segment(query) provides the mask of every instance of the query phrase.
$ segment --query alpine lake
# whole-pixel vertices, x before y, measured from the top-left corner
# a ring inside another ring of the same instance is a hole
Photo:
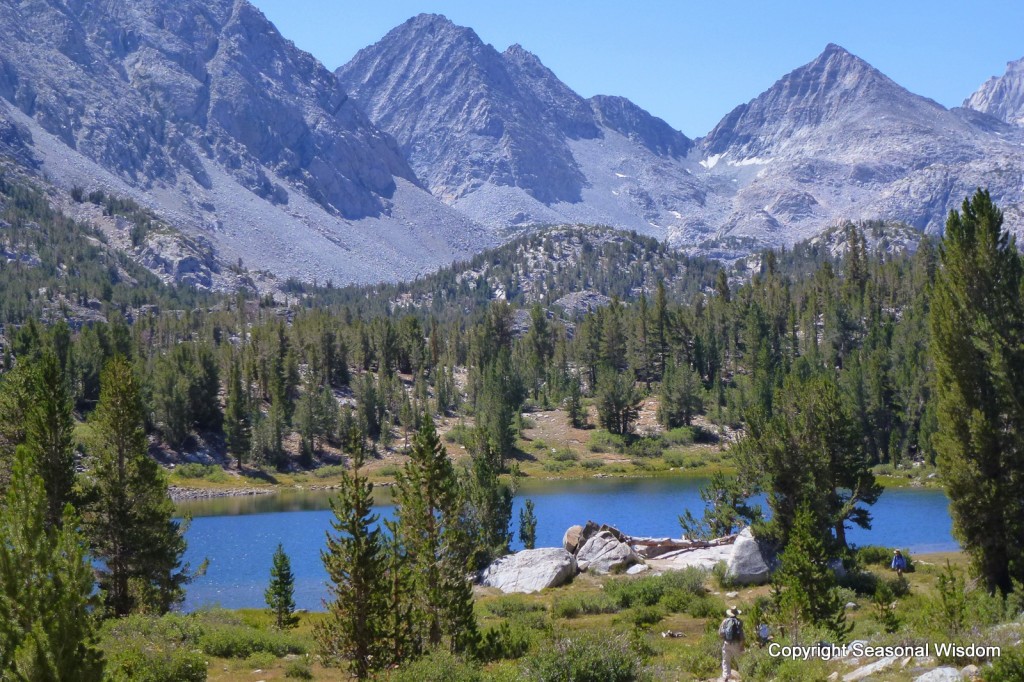
[[[193,568],[208,560],[207,571],[188,586],[183,610],[190,611],[208,606],[228,608],[262,608],[274,549],[280,542],[291,559],[297,608],[320,611],[327,593],[326,574],[320,557],[333,515],[329,507],[333,491],[284,489],[272,494],[183,501],[177,505],[180,514],[192,516],[186,535],[188,546],[186,558]],[[704,505],[699,490],[707,479],[686,477],[625,478],[608,477],[579,480],[522,481],[514,501],[512,550],[523,548],[516,537],[520,510],[525,499],[533,499],[537,520],[537,547],[560,546],[566,528],[589,520],[612,525],[632,536],[679,537],[681,533],[678,516],[688,509],[699,518]],[[888,488],[871,508],[872,529],[850,528],[846,537],[851,544],[901,547],[916,553],[955,551],[960,548],[952,536],[948,500],[942,490],[930,488]],[[375,489],[376,510],[382,520],[391,518],[394,512],[389,487]]]

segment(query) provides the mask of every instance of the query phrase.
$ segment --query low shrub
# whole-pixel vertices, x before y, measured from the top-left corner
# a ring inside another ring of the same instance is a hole
[[[449,431],[444,434],[444,440],[448,443],[453,443],[467,447],[471,446],[474,440],[475,436],[474,430],[463,424],[459,424],[452,427]]]
[[[675,468],[682,468],[688,466],[688,458],[684,453],[676,452],[667,452],[663,455],[663,459],[668,466]]]
[[[247,665],[255,669],[260,669],[272,667],[278,658],[272,653],[265,651],[259,651],[252,654],[245,659]]]
[[[561,462],[573,462],[578,460],[579,456],[573,451],[567,448],[562,448],[551,454],[551,459]]]
[[[551,473],[561,473],[571,468],[572,464],[564,461],[550,460],[543,464],[544,470]]]
[[[394,682],[483,682],[483,675],[475,665],[441,648],[434,650],[427,655],[408,664],[391,673],[388,679]]]
[[[247,626],[226,624],[207,627],[199,640],[199,646],[207,654],[224,658],[247,658],[256,652],[269,652],[278,658],[290,654],[306,654],[306,644],[296,636],[288,633],[252,628]]]
[[[484,633],[477,653],[481,660],[488,662],[500,660],[517,659],[526,654],[534,640],[534,631],[520,623],[513,621],[506,621]]]
[[[694,427],[688,427],[684,426],[671,429],[661,435],[665,443],[670,446],[684,446],[693,444],[695,440],[695,434]]]
[[[592,452],[598,453],[623,452],[625,447],[625,439],[621,436],[612,434],[604,430],[597,430],[590,435],[588,442],[588,449]]]
[[[173,476],[182,479],[198,479],[220,483],[229,481],[229,477],[220,466],[212,465],[206,465],[195,463],[189,463],[176,466]]]
[[[994,659],[991,666],[985,670],[985,682],[1017,682],[1024,679],[1024,650],[1017,648],[1004,648],[1000,656]]]
[[[177,614],[169,614],[162,617],[134,615],[122,619],[107,621],[101,631],[102,647],[106,655],[106,679],[112,682],[199,682],[206,679],[206,664],[204,655],[194,650],[201,634],[201,628],[194,617]]]
[[[626,638],[602,636],[582,633],[572,637],[559,638],[548,643],[524,663],[525,677],[536,682],[562,682],[569,680],[576,682],[635,682],[650,679],[643,657]]]
[[[720,598],[705,594],[693,598],[687,607],[686,613],[695,618],[706,618],[711,619],[720,618],[723,614],[725,610],[725,604]]]
[[[721,673],[721,658],[722,644],[717,634],[717,622],[710,623],[702,636],[695,645],[680,648],[680,656],[682,667],[698,679],[717,678]],[[751,679],[745,676],[744,679]]]
[[[204,682],[208,678],[205,657],[199,652],[177,649],[163,650],[151,647],[126,647],[114,652],[108,651],[104,679],[113,682]]]
[[[327,466],[323,466],[313,470],[312,474],[318,478],[329,478],[341,476],[348,469],[343,465],[329,465]]]
[[[664,594],[664,588],[657,576],[637,579],[622,579],[609,581],[605,586],[605,591],[609,598],[621,608],[630,608],[636,606],[652,606],[658,603]]]
[[[638,439],[628,446],[627,452],[632,457],[642,458],[646,459],[660,457],[664,449],[664,443],[660,437],[646,437]]]
[[[599,469],[605,466],[605,463],[601,460],[595,460],[586,460],[581,463],[582,467],[587,470],[594,470]]]
[[[635,627],[648,627],[661,621],[665,615],[665,610],[659,606],[638,606],[627,611],[623,614],[623,618],[629,623]]]
[[[291,679],[312,680],[314,677],[308,661],[304,658],[289,661],[285,668],[285,677]]]
[[[619,611],[621,607],[606,593],[582,593],[568,595],[556,598],[552,606],[552,615],[557,618],[565,618],[569,619],[584,615],[615,613]]]
[[[659,576],[645,576],[638,578],[626,578],[608,581],[605,585],[605,593],[611,600],[622,608],[628,608],[636,606],[655,606],[667,595],[671,595],[674,602],[678,605],[683,599],[680,595],[687,594],[692,597],[705,594],[704,584],[705,574],[699,569],[691,567],[683,571],[672,571]]]
[[[491,602],[486,605],[487,610],[492,614],[498,617],[507,618],[524,613],[537,612],[543,612],[546,610],[544,605],[540,603],[528,601],[524,598],[519,596],[503,596]]]

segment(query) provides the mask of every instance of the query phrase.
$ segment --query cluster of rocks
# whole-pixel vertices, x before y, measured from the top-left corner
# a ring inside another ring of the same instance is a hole
[[[506,593],[529,593],[563,584],[580,572],[595,574],[623,573],[634,574],[653,569],[660,572],[697,567],[708,571],[720,562],[726,562],[728,578],[737,584],[762,584],[770,579],[775,563],[774,555],[753,537],[748,527],[738,534],[709,541],[693,541],[682,539],[630,537],[614,527],[589,521],[586,525],[572,526],[565,532],[561,548],[544,548],[522,551],[498,559],[482,572],[480,579],[482,585],[497,588]]]

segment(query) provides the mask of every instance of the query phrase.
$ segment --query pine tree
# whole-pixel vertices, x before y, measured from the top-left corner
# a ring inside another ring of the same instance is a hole
[[[849,413],[830,374],[824,374],[803,379],[795,372],[787,379],[777,397],[771,417],[756,413],[748,415],[748,433],[735,449],[742,476],[747,485],[764,490],[772,515],[770,530],[784,546],[798,510],[805,505],[814,513],[820,539],[827,537],[830,550],[837,553],[846,547],[845,529],[848,522],[870,529],[871,514],[865,506],[875,504],[882,491],[871,471],[858,426]]]
[[[65,376],[57,357],[53,351],[46,351],[33,372],[30,397],[25,422],[25,445],[43,480],[48,502],[47,521],[54,526],[61,522],[64,508],[71,500],[75,477],[73,441],[74,423],[72,413],[72,402]]]
[[[180,566],[186,543],[175,515],[174,505],[168,495],[166,481],[156,462],[148,456],[143,411],[136,378],[128,361],[119,356],[109,362],[102,374],[100,399],[91,419],[93,434],[90,503],[86,517],[87,534],[96,557],[104,562],[98,571],[100,588],[104,591],[107,609],[117,617],[139,610],[163,613],[183,598],[183,587],[189,580],[188,568]]]
[[[845,606],[838,592],[835,575],[829,564],[830,554],[820,536],[814,513],[805,505],[798,510],[788,543],[780,558],[781,565],[773,578],[773,595],[778,613],[793,642],[799,645],[802,626],[809,625],[824,628],[841,641],[849,634],[851,627],[845,622]]]
[[[580,429],[588,427],[587,410],[583,403],[582,390],[579,377],[572,373],[568,378],[568,394],[565,401],[566,408],[566,412],[570,425],[574,428]]]
[[[1002,227],[1003,216],[987,192],[979,190],[970,200],[965,200],[961,211],[950,213],[940,255],[941,267],[935,282],[930,325],[935,366],[938,430],[933,439],[941,475],[948,494],[955,533],[989,590],[1011,591],[1014,580],[1024,580],[1024,414],[1024,267],[1014,239]]]
[[[633,425],[638,416],[641,397],[636,390],[631,376],[616,371],[610,367],[605,367],[599,374],[596,395],[596,404],[601,425],[611,433],[621,435],[627,435],[632,432]]]
[[[535,548],[536,538],[537,518],[534,512],[534,502],[530,499],[525,499],[523,508],[520,511],[519,540],[523,543],[525,549],[531,549]]]
[[[509,528],[512,515],[512,491],[498,479],[500,462],[489,446],[484,433],[478,433],[474,450],[464,486],[468,504],[467,512],[471,515],[478,546],[474,563],[477,568],[483,568],[494,558],[508,552],[511,535]]]
[[[247,392],[243,390],[241,371],[237,358],[232,358],[229,375],[224,427],[228,452],[236,458],[238,469],[242,469],[245,457],[249,454],[251,448],[252,432],[250,417],[250,412],[247,397]]]
[[[669,429],[690,425],[693,419],[704,406],[700,394],[702,386],[699,378],[689,366],[677,366],[669,360],[662,380],[661,395],[658,411],[658,419],[664,428]]]
[[[0,491],[5,490],[13,469],[16,448],[25,441],[25,429],[30,403],[33,380],[32,364],[27,361],[20,361],[15,367],[0,376]]]
[[[103,658],[97,644],[97,626],[93,590],[93,571],[84,543],[77,530],[78,520],[70,506],[64,508],[60,527],[47,520],[49,509],[42,479],[34,473],[36,466],[27,450],[21,449],[15,464],[11,484],[0,506],[0,680],[73,680],[87,682],[103,680]]]
[[[292,572],[290,559],[284,550],[283,545],[279,543],[274,553],[270,575],[270,582],[265,592],[265,600],[274,616],[275,627],[281,630],[292,628],[298,624],[298,618],[295,614],[294,585],[294,576]]]
[[[513,454],[517,435],[516,420],[525,397],[521,381],[512,363],[508,350],[502,349],[497,355],[495,359],[483,368],[482,386],[477,395],[476,412],[476,424],[486,436],[488,446],[498,458],[499,464],[503,470],[505,460]]]
[[[472,650],[478,638],[478,630],[472,610],[472,592],[468,576],[474,544],[473,538],[468,537],[462,519],[465,503],[454,469],[429,415],[413,440],[409,460],[397,477],[395,489],[397,531],[412,577],[413,616],[418,650],[440,645],[445,639],[453,652]]]
[[[708,483],[700,488],[700,496],[705,505],[705,509],[702,519],[698,521],[688,509],[679,518],[684,536],[690,539],[707,539],[719,538],[739,532],[744,526],[748,526],[761,522],[761,510],[759,506],[752,506],[748,503],[753,491],[747,489],[739,478],[718,472],[712,475]]]
[[[372,671],[387,662],[388,617],[388,578],[385,540],[377,524],[379,517],[373,513],[372,483],[360,472],[366,454],[362,436],[354,429],[348,435],[347,449],[351,463],[351,471],[343,474],[338,497],[331,500],[334,517],[331,525],[337,535],[328,534],[327,549],[320,554],[331,581],[327,617],[318,624],[316,634],[319,650],[326,659],[334,663],[348,660],[353,675],[359,679],[366,679]]]

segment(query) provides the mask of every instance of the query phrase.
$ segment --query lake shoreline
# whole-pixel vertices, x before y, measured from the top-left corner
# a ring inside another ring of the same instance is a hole
[[[174,483],[169,486],[169,495],[174,502],[230,497],[276,494],[282,491],[326,491],[339,489],[340,482],[308,484],[302,483],[271,483],[255,486],[226,487],[222,484],[212,483],[207,484],[203,479],[193,479],[186,485]],[[676,478],[683,479],[707,478],[718,473],[735,474],[735,469],[728,467],[701,467],[692,469],[649,472],[606,473],[535,476],[523,476],[519,482],[528,486],[534,482],[552,483],[561,481],[572,482],[613,479],[620,480],[642,480]],[[877,475],[878,483],[885,489],[942,489],[937,479],[908,478],[888,475]],[[394,486],[394,480],[373,480],[374,488],[389,488]]]

